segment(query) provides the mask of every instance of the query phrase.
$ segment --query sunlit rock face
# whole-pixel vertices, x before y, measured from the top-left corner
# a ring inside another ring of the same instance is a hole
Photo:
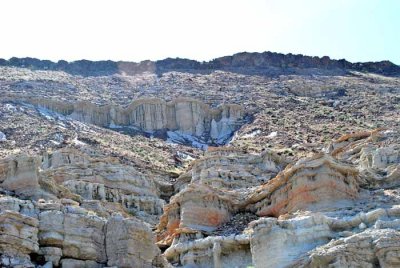
[[[42,169],[41,176],[61,185],[72,193],[78,196],[81,200],[85,200],[82,205],[97,211],[102,214],[109,214],[106,210],[116,210],[134,214],[143,219],[155,224],[162,212],[165,201],[160,198],[160,193],[153,179],[146,176],[131,166],[124,165],[114,158],[100,158],[92,157],[78,150],[70,149],[63,149],[44,155],[42,163]]]
[[[337,203],[343,201],[350,201],[357,198],[359,189],[358,171],[353,167],[338,161],[328,155],[321,154],[313,157],[300,160],[294,166],[289,166],[276,177],[265,185],[261,186],[251,198],[256,199],[262,198],[262,200],[255,204],[257,215],[262,216],[272,216],[276,217],[286,213],[291,213],[300,210],[320,210],[326,208],[337,206]]]
[[[40,267],[44,264],[48,267],[103,267],[108,266],[129,267],[167,267],[165,259],[160,255],[160,251],[155,244],[155,238],[150,229],[150,225],[138,219],[125,217],[116,211],[113,216],[98,217],[94,211],[84,209],[79,203],[69,199],[51,200],[46,201],[42,199],[37,201],[23,200],[13,197],[0,195],[0,267]]]
[[[308,258],[303,263],[299,263],[298,267],[325,267],[327,266],[335,268],[344,267],[355,267],[359,266],[364,267],[372,267],[376,266],[381,267],[400,267],[400,245],[399,247],[400,232],[392,229],[375,229],[373,230],[368,230],[352,236],[336,240],[335,240],[312,251],[308,254]]]
[[[326,58],[273,57],[274,65],[267,58],[274,55],[241,54],[216,60],[212,63],[226,70],[204,74],[197,72],[170,72],[157,76],[158,65],[148,62],[136,70],[132,64],[120,63],[125,73],[111,76],[85,77],[47,70],[41,71],[10,67],[0,68],[0,225],[0,267],[169,267],[202,268],[261,267],[400,267],[400,191],[399,78],[356,72],[347,73],[347,67],[335,69],[345,61],[330,61]],[[238,71],[258,66],[275,76],[241,75]],[[359,64],[360,69],[387,67],[391,69],[390,64]],[[177,61],[167,59],[164,63],[175,69]],[[243,106],[222,105],[218,108],[211,108],[224,103],[236,103]],[[181,96],[200,98],[204,103],[191,99],[182,99]],[[153,72],[130,77],[140,70]],[[192,146],[208,146],[207,150],[201,151]],[[251,113],[254,120],[248,121],[246,112]],[[161,99],[137,99],[146,96]]]
[[[98,106],[94,104],[86,102],[82,102],[67,104],[52,100],[30,100],[31,103],[77,120],[83,122],[114,129],[127,128],[152,134],[164,137],[179,143],[197,143],[218,145],[222,145],[229,141],[234,133],[245,121],[246,112],[238,105],[222,105],[215,109],[212,108],[200,101],[194,99],[184,98],[180,98],[170,102],[154,98],[136,100],[126,107],[111,105]]]
[[[397,132],[392,130],[376,129],[375,130],[363,132],[358,132],[345,135],[332,142],[326,149],[328,151],[335,157],[341,160],[352,163],[358,170],[363,179],[362,184],[371,188],[379,189],[382,188],[394,188],[400,185],[398,178],[400,177],[400,148],[399,144],[391,144],[387,142],[394,138],[397,134]]]
[[[0,204],[0,267],[14,267],[21,265],[20,267],[30,267],[31,263],[29,254],[38,252],[39,246],[37,234],[38,234],[38,220],[29,216],[23,215],[15,211],[8,210],[2,211]]]
[[[211,232],[230,220],[238,211],[246,207],[248,200],[248,196],[253,190],[272,178],[286,165],[285,160],[270,151],[255,155],[248,154],[232,149],[218,149],[207,153],[203,159],[195,161],[189,173],[191,175],[185,174],[179,178],[175,189],[178,193],[171,199],[169,204],[165,207],[158,226],[158,243],[162,245],[170,245],[173,239],[183,233],[200,231],[203,232]]]
[[[39,180],[39,175],[38,168],[40,161],[40,157],[33,157],[22,155],[16,155],[0,160],[0,187],[16,193],[22,196],[29,197],[38,197],[40,189]]]
[[[262,219],[254,223],[253,231],[251,238],[251,249],[254,263],[256,267],[286,267],[291,264],[303,254],[319,245],[325,244],[334,236],[329,226],[328,219],[320,215],[313,215],[313,216],[291,219],[293,220],[280,221],[274,218],[268,218]]]
[[[117,216],[112,218],[107,222],[106,243],[106,248],[108,260],[107,264],[110,266],[125,267],[163,267],[163,262],[160,256],[160,250],[155,244],[155,240],[150,228],[142,222],[132,218],[130,219],[126,219]]]
[[[83,207],[93,210],[103,216],[110,216],[112,212],[131,213],[144,220],[156,224],[163,211],[165,201],[160,198],[160,191],[153,179],[130,166],[124,165],[114,158],[97,158],[75,149],[63,149],[33,157],[22,155],[11,156],[0,160],[0,187],[5,190],[17,194],[18,196],[35,200],[44,199],[56,200],[64,198],[72,199],[81,203]]]

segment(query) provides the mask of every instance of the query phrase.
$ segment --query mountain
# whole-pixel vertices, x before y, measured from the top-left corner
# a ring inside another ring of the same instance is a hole
[[[241,53],[204,63],[182,59],[169,59],[137,63],[104,61],[50,62],[30,58],[3,60],[0,67],[0,267],[44,268],[49,267],[194,268],[217,267],[261,268],[290,267],[400,267],[400,78],[397,66],[389,62],[353,64],[345,60],[267,53]]]

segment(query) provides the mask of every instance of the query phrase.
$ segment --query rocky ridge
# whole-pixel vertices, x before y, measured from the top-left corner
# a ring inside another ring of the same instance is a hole
[[[266,74],[271,75],[305,73],[311,73],[316,71],[316,68],[325,73],[342,73],[348,70],[369,72],[387,75],[400,75],[400,67],[388,61],[359,63],[353,63],[349,62],[344,59],[338,60],[331,59],[327,56],[321,57],[313,57],[301,55],[285,54],[269,52],[257,53],[251,53],[243,52],[228,56],[217,58],[207,62],[200,62],[193,60],[177,58],[175,59],[169,58],[157,61],[151,61],[147,60],[138,63],[121,61],[117,62],[113,61],[94,61],[84,60],[69,62],[62,60],[55,62],[47,60],[41,60],[33,58],[12,58],[8,60],[0,59],[0,66],[8,66],[28,68],[35,70],[41,70],[64,71],[73,75],[94,76],[103,76],[117,74],[137,75],[147,72],[161,74],[173,71],[184,71],[205,73],[217,70],[222,70],[233,71],[246,74]]]

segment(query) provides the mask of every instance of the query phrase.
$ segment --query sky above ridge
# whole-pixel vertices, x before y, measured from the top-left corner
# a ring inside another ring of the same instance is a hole
[[[353,62],[389,60],[400,65],[400,1],[395,0],[193,0],[17,0],[0,0],[0,58],[21,57],[33,57],[56,61],[60,59],[71,60],[85,59],[94,60],[123,60],[127,61],[156,60],[171,57],[189,58],[201,61],[245,51],[252,52],[260,52],[267,51],[315,56],[329,56],[334,59],[346,59]]]

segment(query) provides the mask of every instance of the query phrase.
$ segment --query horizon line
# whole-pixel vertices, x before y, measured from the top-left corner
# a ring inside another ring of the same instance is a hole
[[[301,54],[295,54],[290,52],[288,53],[268,51],[261,51],[263,52],[256,51],[252,52],[246,51],[237,52],[232,54],[220,56],[207,60],[202,60],[194,59],[186,57],[174,56],[169,56],[165,58],[161,59],[146,59],[138,61],[132,60],[125,60],[103,59],[94,59],[84,58],[73,60],[57,59],[59,60],[49,59],[44,59],[32,56],[23,56],[21,57],[17,56],[13,56],[7,59],[0,56],[0,60],[4,60],[9,61],[14,58],[19,59],[34,59],[42,61],[49,61],[53,63],[63,62],[64,61],[68,63],[78,62],[80,61],[101,62],[132,63],[155,62],[171,59],[178,60],[176,59],[195,61],[201,63],[208,63],[218,59],[226,57],[231,57],[240,54],[261,54],[265,53],[278,54],[286,56],[289,55],[307,57],[313,58],[317,58],[321,59],[326,57],[333,61],[346,61],[353,64],[362,63],[370,63],[389,62],[395,65],[400,66],[400,65],[388,59],[385,59],[376,61],[370,60],[372,61],[350,61],[345,58],[337,59],[339,58],[332,58],[328,55],[321,56]]]

